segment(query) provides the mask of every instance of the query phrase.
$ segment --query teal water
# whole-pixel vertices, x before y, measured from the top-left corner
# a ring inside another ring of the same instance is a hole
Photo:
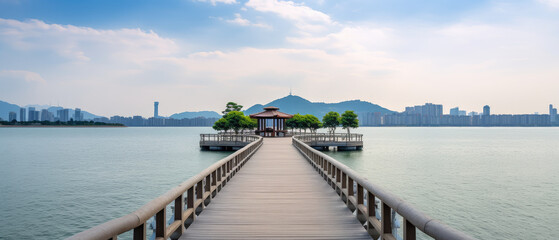
[[[68,237],[87,228],[127,214],[160,195],[227,155],[223,152],[201,152],[198,143],[200,133],[208,132],[209,128],[16,128],[0,128],[0,239],[59,239]]]
[[[559,128],[360,128],[355,131],[365,134],[365,149],[358,152],[327,152],[337,159],[361,173],[371,181],[391,191],[433,217],[481,239],[558,239],[559,231],[554,226],[559,220]],[[0,128],[0,239],[58,239],[66,237],[92,226],[129,213],[224,157],[228,153],[200,151],[198,145],[199,133],[212,132],[209,128]]]
[[[359,128],[355,132],[364,133],[364,147],[363,151],[343,152],[325,152],[360,173],[374,183],[392,192],[434,218],[479,239],[559,239],[559,230],[555,227],[559,221],[559,128]]]

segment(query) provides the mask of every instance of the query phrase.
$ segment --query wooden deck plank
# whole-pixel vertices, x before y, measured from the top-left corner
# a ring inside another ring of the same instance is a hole
[[[368,234],[330,186],[321,178],[304,158],[291,144],[291,138],[266,138],[263,145],[247,163],[227,185],[184,233],[180,239],[371,239]]]

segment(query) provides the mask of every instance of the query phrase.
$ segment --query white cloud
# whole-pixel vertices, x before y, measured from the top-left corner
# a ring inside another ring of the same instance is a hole
[[[27,83],[41,83],[41,84],[46,82],[39,74],[34,72],[21,70],[0,70],[0,79],[12,79],[16,81],[24,81]]]
[[[107,58],[119,58],[123,61],[140,61],[162,55],[169,55],[177,52],[177,47],[173,40],[163,38],[152,32],[148,32],[137,29],[99,30],[91,28],[69,25],[49,24],[39,20],[20,21],[0,18],[0,41],[4,42],[17,49],[28,51],[41,50],[46,50],[53,51],[62,56],[70,60],[85,61],[90,61],[93,57],[103,61]]]
[[[536,0],[539,2],[554,8],[559,8],[559,0]]]
[[[334,23],[330,17],[330,16],[324,13],[313,9],[307,6],[290,1],[266,0],[250,0],[244,5],[257,11],[273,13],[283,18],[294,22],[299,29],[306,31],[313,31],[313,32],[325,30],[326,27]]]
[[[213,5],[215,6],[218,3],[231,4],[235,4],[238,2],[235,0],[198,0],[196,1],[203,2],[209,2]]]
[[[270,28],[270,26],[265,24],[259,23],[252,23],[250,20],[242,18],[241,14],[237,13],[235,14],[235,18],[230,20],[226,20],[226,22],[242,26],[252,26],[264,28]]]

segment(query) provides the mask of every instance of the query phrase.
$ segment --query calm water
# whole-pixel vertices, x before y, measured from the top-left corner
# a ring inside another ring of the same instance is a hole
[[[365,149],[359,152],[327,152],[376,183],[393,192],[435,218],[482,239],[555,239],[559,237],[559,231],[555,226],[559,218],[559,128],[361,128],[356,131],[365,134]],[[198,151],[199,133],[210,132],[210,128],[20,128],[16,129],[0,128],[0,239],[57,239],[69,236],[86,228],[129,213],[225,156],[226,153]]]

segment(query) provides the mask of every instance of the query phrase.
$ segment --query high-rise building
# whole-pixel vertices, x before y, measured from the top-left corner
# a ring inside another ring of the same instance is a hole
[[[59,120],[59,121],[64,122],[68,122],[69,120],[69,109],[60,109],[58,110],[57,111],[57,116]]]
[[[39,111],[36,111],[34,107],[29,107],[28,110],[28,121],[39,121]]]
[[[74,115],[74,120],[77,121],[83,121],[83,114],[81,113],[81,109],[79,108],[75,108]]]
[[[154,104],[154,118],[158,118],[159,117],[158,112],[158,108],[159,102],[155,101]]]
[[[20,122],[22,122],[26,121],[26,109],[24,108],[20,108]]]
[[[557,122],[558,121],[557,114],[557,108],[553,108],[553,105],[551,104],[550,103],[549,108],[550,122],[553,123]]]
[[[485,116],[489,116],[490,114],[490,106],[486,105],[483,107],[483,115]]]
[[[49,112],[47,109],[43,109],[42,111],[41,109],[41,113],[40,120],[43,121],[52,121],[50,122],[54,121],[54,117],[53,113]]]
[[[460,107],[454,107],[456,108],[451,108],[450,111],[450,115],[453,116],[458,116],[460,111],[459,108]]]
[[[17,116],[16,112],[9,112],[8,121],[12,122],[13,121],[17,121]]]

